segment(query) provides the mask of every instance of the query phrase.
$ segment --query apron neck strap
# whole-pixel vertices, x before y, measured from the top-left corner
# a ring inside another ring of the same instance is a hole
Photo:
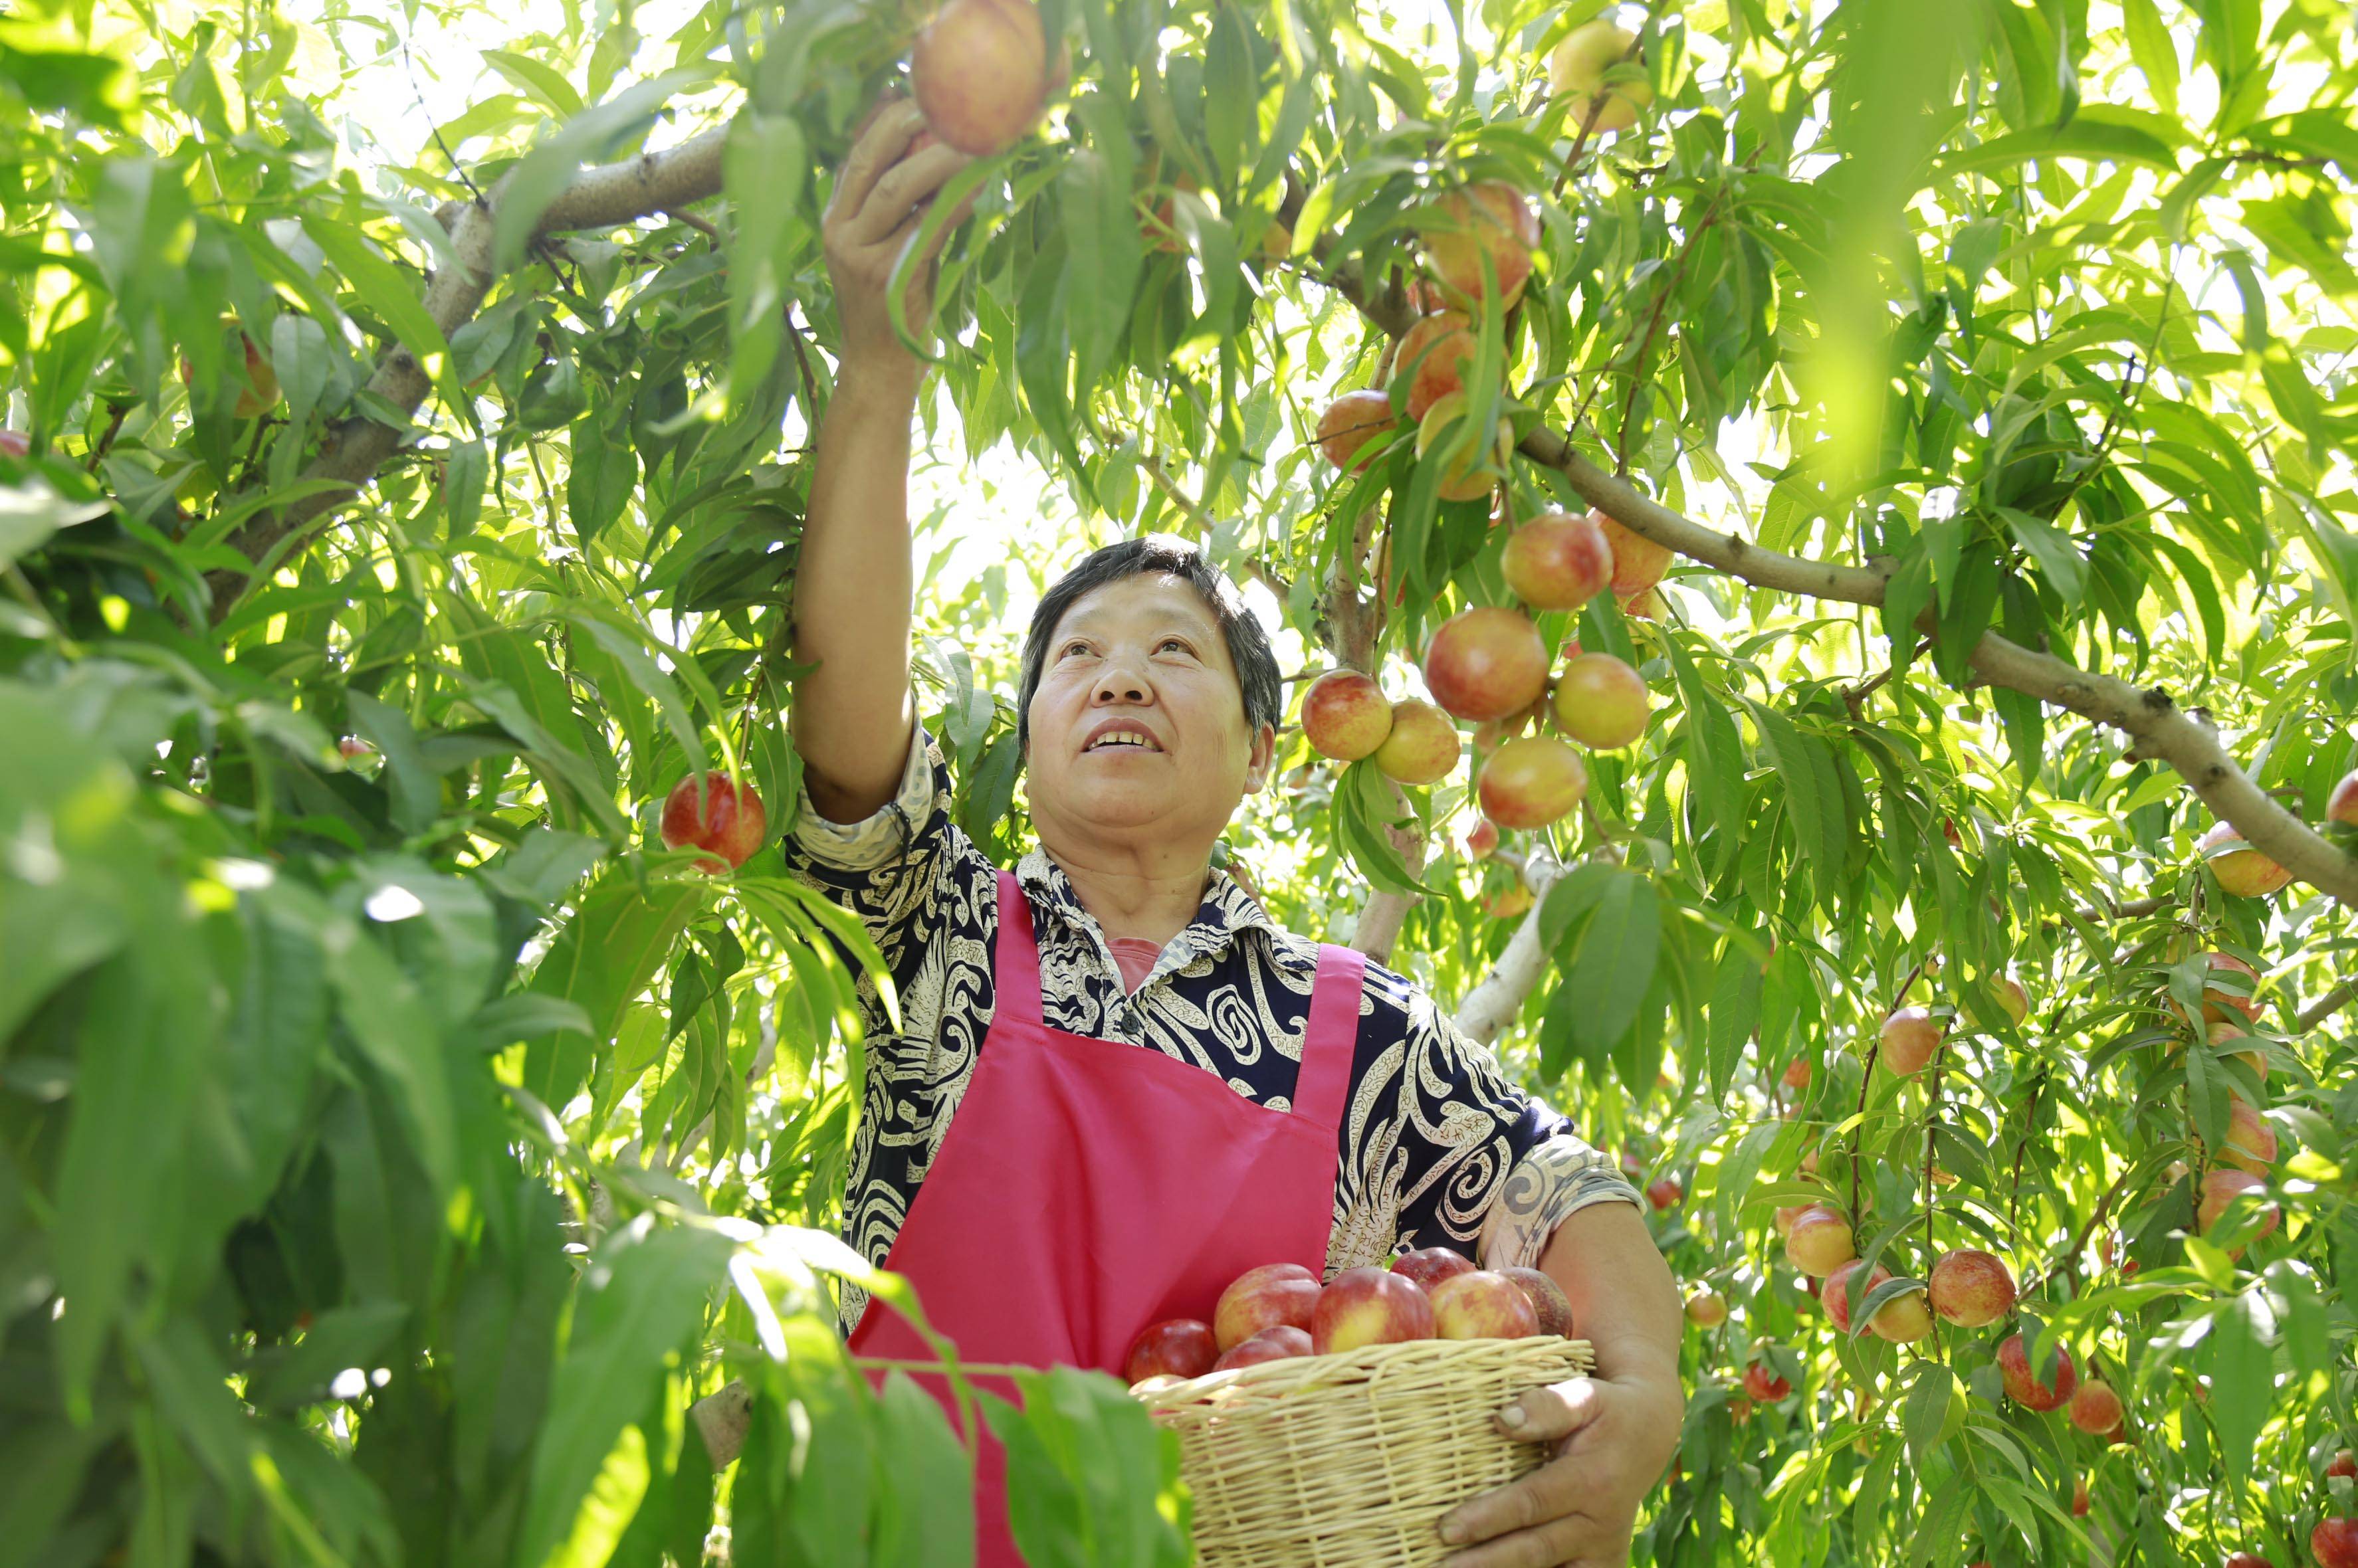
[[[1037,944],[1029,903],[1014,872],[1001,869],[998,878],[999,922],[994,955],[994,1014],[1014,1022],[1038,1024],[1043,1022],[1043,993]]]
[[[1365,955],[1347,946],[1321,944],[1293,1103],[1293,1112],[1318,1126],[1332,1128],[1340,1126],[1352,1072],[1362,1005]]]

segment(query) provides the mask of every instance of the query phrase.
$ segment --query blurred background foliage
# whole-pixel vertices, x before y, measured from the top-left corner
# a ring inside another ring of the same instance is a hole
[[[1278,631],[1291,675],[1330,664],[1354,584],[1387,616],[1371,647],[1396,693],[1442,613],[1506,600],[1489,503],[1448,503],[1406,438],[1361,476],[1337,476],[1310,439],[1326,398],[1376,379],[1429,198],[1476,177],[1534,192],[1544,235],[1524,303],[1484,317],[1475,429],[1552,430],[1665,503],[1777,551],[1894,569],[1879,615],[1681,567],[1650,621],[1603,601],[1542,627],[1639,662],[1660,708],[1638,746],[1592,759],[1592,810],[1519,851],[1574,866],[1531,914],[1551,962],[1498,1044],[1509,1069],[1679,1195],[1656,1218],[1673,1266],[1734,1313],[1692,1338],[1688,1431],[1639,1548],[1660,1563],[2296,1561],[2314,1519],[2353,1502],[2323,1464],[2351,1439],[2349,911],[2307,890],[2231,897],[2194,846],[2211,824],[2169,768],[2018,693],[1973,685],[1963,654],[1989,629],[2199,707],[2257,781],[2313,821],[2353,760],[2351,199],[2358,165],[2349,7],[2321,0],[1711,0],[1617,7],[1653,101],[1629,132],[1599,136],[1546,87],[1547,49],[1603,3],[1445,8],[1048,0],[1075,70],[1038,136],[972,171],[977,215],[948,249],[921,447],[921,708],[952,763],[959,823],[1003,863],[1029,842],[1009,703],[1021,618],[1087,545],[1151,528],[1200,536]],[[923,16],[897,5],[222,5],[31,1],[0,26],[0,1563],[627,1562],[955,1563],[969,1526],[957,1438],[904,1381],[871,1396],[832,1334],[831,1280],[868,1270],[831,1238],[867,1078],[855,1005],[877,957],[765,850],[731,879],[704,878],[651,831],[663,794],[698,766],[740,769],[791,826],[789,602],[814,428],[838,341],[817,235],[833,168]],[[1225,850],[1291,929],[1341,938],[1371,892],[1420,888],[1391,958],[1446,1001],[1473,987],[1510,940],[1514,866],[1465,856],[1466,786],[1409,792],[1410,860],[1379,833],[1394,805],[1286,735],[1278,787],[1246,803]],[[1770,1211],[1810,1198],[1848,1208],[1866,1257],[1920,1279],[1938,1246],[1988,1246],[2030,1286],[2023,1319],[2128,1401],[2117,1446],[1998,1401],[1988,1329],[1899,1347],[1833,1332],[1777,1249]],[[1003,1409],[1038,1562],[1179,1562],[1184,1512],[1167,1447],[1110,1380],[1062,1373]],[[2233,1093],[2267,1108],[2282,1226],[2238,1254],[2182,1232]],[[720,136],[719,197],[543,234],[582,168]],[[2268,1076],[2186,1033],[2209,949],[2252,962]],[[1866,1045],[1903,998],[1960,1012],[1944,1067],[1920,1080],[1870,1074]],[[428,308],[467,205],[497,189],[490,296],[459,320]],[[752,1395],[746,1457],[716,1480],[687,1408],[734,1376]],[[1563,471],[1518,460],[1501,508],[1576,505]],[[397,438],[355,493],[335,466],[367,425]],[[413,410],[371,377],[405,354],[433,389]],[[1755,1407],[1736,1384],[1759,1361],[1792,1392]],[[1987,1000],[1996,975],[2028,992],[2020,1022]]]

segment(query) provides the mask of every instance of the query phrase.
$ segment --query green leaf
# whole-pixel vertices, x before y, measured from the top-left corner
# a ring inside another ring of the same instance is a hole
[[[726,1237],[703,1226],[660,1226],[653,1214],[644,1214],[608,1234],[592,1255],[573,1303],[539,1445],[534,1457],[514,1560],[521,1564],[543,1565],[573,1529],[575,1518],[627,1424],[638,1414],[658,1373],[701,1328],[707,1294],[719,1281],[735,1247]]]
[[[2221,1302],[2212,1314],[2209,1368],[2212,1396],[2212,1415],[2219,1432],[2222,1454],[2231,1475],[2239,1479],[2248,1476],[2255,1441],[2275,1407],[2274,1322],[2262,1293],[2255,1291]]]
[[[644,884],[625,876],[611,876],[594,886],[581,900],[576,914],[535,969],[528,989],[534,993],[567,1000],[579,1008],[591,1025],[588,1037],[560,1032],[534,1039],[527,1047],[522,1083],[544,1102],[561,1109],[586,1081],[592,1047],[614,1038],[626,1008],[645,988],[693,914],[704,904],[709,887],[698,878]]]
[[[968,1568],[974,1563],[976,1525],[971,1466],[941,1404],[901,1370],[894,1370],[886,1378],[876,1410],[877,1432],[890,1459],[879,1468],[879,1477],[895,1495],[879,1512],[875,1551],[880,1563]]]
[[[546,211],[571,182],[582,164],[616,154],[651,128],[663,105],[672,95],[705,76],[701,71],[676,70],[636,83],[612,98],[571,118],[559,131],[539,142],[510,172],[497,193],[493,231],[493,265],[499,272],[511,271],[520,264],[527,243],[540,232]]]
[[[580,114],[583,104],[579,95],[558,71],[545,62],[527,55],[505,49],[486,49],[481,52],[482,59],[500,74],[538,101],[557,116],[565,119]]]
[[[2163,109],[2175,113],[2180,76],[2180,66],[2174,38],[2163,22],[2156,0],[2123,0],[2125,28],[2134,62],[2146,80],[2147,87]]]
[[[1024,1401],[1021,1409],[986,1391],[978,1397],[991,1430],[1006,1448],[1008,1507],[1015,1541],[1032,1568],[1180,1568],[1188,1559],[1183,1535],[1163,1509],[1177,1509],[1177,1437],[1156,1425],[1141,1402],[1104,1374],[1061,1367],[1015,1374]]]
[[[1599,895],[1595,912],[1570,953],[1558,953],[1558,967],[1565,971],[1564,988],[1573,1006],[1575,1031],[1586,1050],[1601,1050],[1628,1032],[1650,985],[1660,951],[1660,918],[1658,896],[1650,879],[1613,868]]]
[[[2091,105],[2061,128],[2019,132],[1993,138],[1975,146],[1942,153],[1934,160],[1933,170],[1942,178],[2011,168],[2028,161],[2060,158],[2141,164],[2174,173],[2177,169],[2175,145],[2180,138],[2169,133],[2173,126],[2159,116]]]
[[[372,312],[382,318],[438,389],[446,404],[455,411],[467,407],[445,337],[406,276],[377,253],[359,229],[314,212],[302,217],[303,231],[321,250]]]

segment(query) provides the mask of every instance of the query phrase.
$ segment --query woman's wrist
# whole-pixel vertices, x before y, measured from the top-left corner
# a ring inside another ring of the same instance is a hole
[[[838,363],[835,397],[881,408],[896,407],[914,408],[924,369],[923,363],[896,346],[892,351],[846,352]]]

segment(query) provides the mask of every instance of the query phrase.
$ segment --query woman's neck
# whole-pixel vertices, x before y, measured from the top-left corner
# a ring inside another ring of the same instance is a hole
[[[1208,885],[1208,858],[1192,864],[1140,862],[1126,857],[1111,861],[1092,856],[1060,853],[1043,849],[1065,873],[1079,901],[1097,922],[1109,940],[1133,937],[1165,946],[1194,921]]]

